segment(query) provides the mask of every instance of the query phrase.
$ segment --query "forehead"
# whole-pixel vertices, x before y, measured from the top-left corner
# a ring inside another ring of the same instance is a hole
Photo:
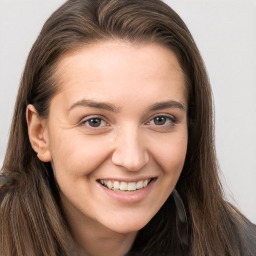
[[[133,94],[135,98],[137,94],[144,93],[146,98],[147,93],[154,94],[163,97],[171,91],[175,94],[175,91],[182,91],[185,101],[187,92],[184,74],[174,53],[168,48],[158,44],[135,44],[124,41],[110,41],[100,42],[89,45],[83,46],[70,53],[63,56],[58,62],[56,76],[59,86],[59,93],[65,92],[70,98],[83,94],[92,98],[104,96],[104,99],[111,96],[110,91],[116,91],[115,97]]]

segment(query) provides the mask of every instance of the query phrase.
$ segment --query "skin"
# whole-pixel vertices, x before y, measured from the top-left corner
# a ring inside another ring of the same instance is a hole
[[[187,144],[187,99],[184,75],[176,57],[172,51],[162,46],[155,44],[133,44],[126,42],[113,40],[85,46],[61,58],[58,64],[56,76],[60,86],[58,93],[51,99],[48,120],[41,119],[32,105],[27,107],[27,118],[30,141],[40,160],[46,162],[51,161],[56,179],[59,186],[62,205],[73,235],[83,251],[90,255],[123,255],[130,249],[138,231],[147,224],[150,220],[159,210],[171,193],[175,186],[182,170],[186,154]],[[136,196],[136,192],[115,192],[126,194],[124,200],[118,200],[107,193],[105,188],[99,183],[100,179],[108,180],[131,181],[143,180],[149,178],[155,178],[148,192],[141,198]],[[98,127],[91,127],[95,122]]]

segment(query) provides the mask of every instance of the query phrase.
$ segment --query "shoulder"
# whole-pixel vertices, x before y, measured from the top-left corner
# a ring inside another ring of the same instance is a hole
[[[239,230],[240,236],[240,245],[241,255],[246,256],[255,256],[256,254],[256,225],[247,220],[244,220],[240,222],[240,226]]]

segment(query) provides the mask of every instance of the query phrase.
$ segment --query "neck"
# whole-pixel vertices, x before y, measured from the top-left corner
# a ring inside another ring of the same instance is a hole
[[[131,248],[136,236],[136,232],[126,234],[122,234],[111,231],[104,227],[100,227],[96,228],[93,222],[88,223],[81,223],[80,221],[76,221],[72,220],[70,227],[74,238],[80,248],[80,256],[100,256],[105,255],[118,256],[122,256],[126,254]]]
[[[66,217],[66,219],[69,225],[72,235],[78,246],[79,256],[100,256],[105,255],[118,256],[122,256],[129,252],[135,239],[137,232],[131,232],[123,234],[124,233],[119,233],[109,229],[92,219],[87,218],[83,214],[66,209],[64,210]]]
[[[94,237],[90,234],[86,234],[86,232],[84,232],[82,236],[76,237],[77,234],[74,234],[74,238],[75,238],[79,246],[80,252],[79,256],[100,256],[105,255],[118,256],[122,256],[129,252],[130,249],[134,241],[136,234],[132,233],[130,234],[116,235],[114,236],[113,234],[109,236],[107,235],[102,234],[98,237]]]

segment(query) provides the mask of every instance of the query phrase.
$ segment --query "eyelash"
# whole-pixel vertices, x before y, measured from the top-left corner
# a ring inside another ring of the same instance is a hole
[[[177,120],[173,116],[161,114],[159,115],[157,115],[152,118],[147,122],[146,121],[145,125],[151,125],[155,126],[158,128],[156,129],[167,128],[172,128],[176,123],[177,125]],[[105,126],[110,126],[109,122],[105,121],[103,117],[99,116],[92,116],[80,122],[79,126],[84,126],[84,125],[90,128],[91,129],[99,129],[107,127]],[[151,122],[155,122],[157,118],[164,118],[166,123],[158,125],[154,123],[152,125],[151,123]],[[97,120],[100,121],[100,125],[94,127],[88,124],[88,122],[95,120],[93,121]],[[102,122],[106,124],[102,126]]]
[[[161,125],[162,124],[158,125],[154,123],[153,125],[154,125],[160,128],[161,127],[172,126],[176,124],[177,122],[177,121],[173,116],[167,115],[159,115],[155,116],[148,122],[145,124],[150,124],[151,122],[155,122],[157,118],[163,118],[165,119],[165,123]]]
[[[88,127],[92,129],[97,129],[102,128],[102,121],[103,122],[107,124],[103,126],[103,127],[108,126],[109,126],[109,123],[106,121],[100,116],[92,116],[84,120],[79,124],[82,125],[86,125]],[[94,127],[90,125],[87,125],[85,124],[93,120],[100,120],[101,124],[100,122],[100,126],[96,126]]]

